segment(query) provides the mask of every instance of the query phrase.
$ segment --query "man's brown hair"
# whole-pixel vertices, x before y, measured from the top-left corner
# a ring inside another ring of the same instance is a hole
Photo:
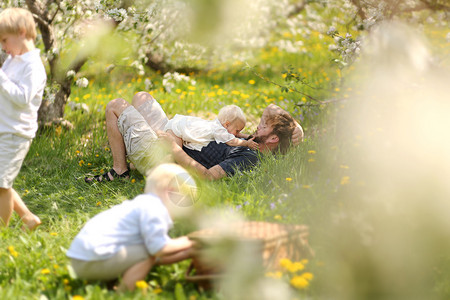
[[[277,114],[268,117],[266,123],[272,127],[272,133],[279,137],[278,147],[273,151],[278,151],[282,154],[285,154],[289,148],[292,138],[292,134],[296,126],[294,119],[287,113],[283,113]]]

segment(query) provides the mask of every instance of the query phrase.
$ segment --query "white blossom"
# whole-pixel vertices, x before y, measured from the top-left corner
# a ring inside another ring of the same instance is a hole
[[[144,81],[145,86],[145,90],[150,90],[153,86],[153,85],[152,81],[148,78],[147,77]]]
[[[69,70],[66,74],[66,77],[71,78],[75,76],[76,74],[77,73],[73,70]]]
[[[89,80],[87,78],[83,77],[76,80],[76,85],[80,87],[85,88],[88,86],[89,82]]]

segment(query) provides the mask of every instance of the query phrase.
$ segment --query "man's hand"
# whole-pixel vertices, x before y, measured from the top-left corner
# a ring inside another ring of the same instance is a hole
[[[302,127],[296,122],[296,126],[297,125],[292,134],[292,144],[295,146],[299,145],[303,140],[304,134]]]

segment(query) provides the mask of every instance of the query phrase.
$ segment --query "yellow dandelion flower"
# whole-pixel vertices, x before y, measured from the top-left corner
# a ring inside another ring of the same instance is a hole
[[[343,185],[349,184],[350,180],[350,177],[349,176],[345,176],[341,178],[340,184]]]
[[[293,180],[292,179],[291,177],[288,177],[284,179],[289,182]]]
[[[156,294],[160,294],[163,290],[161,288],[157,288],[153,290],[153,293]]]
[[[105,148],[104,147],[105,151],[109,152],[110,150],[110,148],[106,147]]]
[[[54,269],[58,269],[59,267],[59,265],[55,264],[53,266]]]
[[[175,92],[179,94],[180,92],[181,94],[182,90],[178,88],[178,89],[175,90]]]
[[[340,91],[340,88],[335,88],[335,91],[338,92]]]
[[[8,246],[7,248],[9,252],[13,257],[17,257],[18,255],[17,250],[16,252],[13,246]]]
[[[307,280],[301,276],[295,276],[290,280],[290,284],[294,287],[298,289],[304,289],[308,287],[309,285],[309,284],[308,280]]]
[[[63,284],[67,285],[68,283],[69,285],[69,280],[68,279],[64,279],[63,282]]]
[[[42,269],[40,273],[46,275],[46,274],[50,274],[50,270],[47,268],[43,268],[45,269]]]
[[[309,150],[308,153],[311,154],[316,154],[316,151],[314,150]]]
[[[100,201],[96,203],[96,206],[101,206],[102,203]]]
[[[282,220],[282,216],[280,215],[275,215],[274,218],[276,220]]]
[[[238,91],[234,90],[230,93],[234,95],[238,95],[241,93]]]
[[[136,282],[136,286],[137,288],[142,290],[143,289],[147,289],[149,285],[148,284],[146,281],[142,280]]]
[[[252,85],[255,84],[255,80],[251,79],[253,80],[249,80],[248,83]]]
[[[137,181],[133,178],[131,181],[131,183],[135,183]]]
[[[96,154],[95,157],[99,157],[99,154]]]
[[[188,89],[192,91],[196,90],[196,87],[194,86],[188,86]]]
[[[189,114],[193,112],[190,108],[189,110],[187,110],[188,115]]]
[[[56,236],[59,234],[55,232],[51,232],[50,235],[52,236]]]
[[[84,163],[84,161],[82,160],[79,161],[79,166],[82,166]]]
[[[313,280],[314,276],[312,273],[308,272],[304,272],[301,276],[307,280],[309,281]]]
[[[287,269],[292,263],[290,259],[286,258],[284,258],[280,259],[280,263],[279,261],[280,266]]]
[[[73,297],[72,295],[72,300],[85,300],[83,299],[85,298],[80,295],[74,295]]]
[[[300,262],[296,262],[292,263],[286,268],[289,272],[294,273],[299,272],[297,271],[301,271],[306,267]]]

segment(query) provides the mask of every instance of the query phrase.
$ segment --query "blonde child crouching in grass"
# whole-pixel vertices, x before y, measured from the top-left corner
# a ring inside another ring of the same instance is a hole
[[[34,229],[41,223],[40,219],[29,210],[16,191],[12,188],[14,180],[17,176],[37,130],[37,113],[41,103],[46,81],[46,73],[40,57],[40,50],[35,48],[34,41],[36,37],[36,26],[31,13],[23,8],[7,8],[0,13],[0,40],[3,50],[9,55],[0,70],[0,164],[0,225],[7,226],[13,211],[17,212],[24,224],[24,229]]]
[[[206,120],[196,117],[180,115],[175,115],[165,126],[164,130],[173,136],[180,148],[183,144],[186,148],[199,151],[211,141],[215,141],[218,143],[225,143],[230,146],[242,146],[250,148],[254,150],[258,148],[258,144],[252,140],[244,140],[240,138],[248,138],[249,136],[239,132],[245,127],[246,121],[245,115],[239,107],[235,105],[229,105],[222,108],[219,112],[218,117],[214,120]]]
[[[73,241],[67,253],[71,260],[72,267],[79,278],[87,280],[99,280],[110,281],[118,278],[122,278],[118,291],[133,290],[137,282],[144,279],[155,264],[165,264],[177,262],[188,258],[192,242],[185,236],[172,239],[168,236],[168,232],[172,225],[172,218],[187,213],[195,201],[195,182],[186,170],[175,164],[161,164],[150,171],[147,177],[144,194],[138,196],[130,201],[125,201],[95,216],[87,222]]]

